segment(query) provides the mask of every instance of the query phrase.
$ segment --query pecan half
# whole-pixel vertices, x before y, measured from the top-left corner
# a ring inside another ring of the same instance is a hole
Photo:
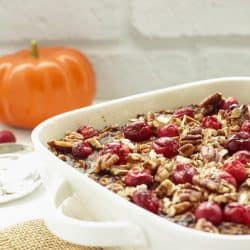
[[[220,93],[216,93],[214,94],[213,94],[204,99],[200,104],[201,109],[202,107],[202,112],[204,116],[211,115],[215,113],[219,110],[220,105],[222,101],[222,94]]]
[[[180,144],[182,145],[191,144],[195,146],[199,144],[201,144],[202,140],[202,129],[199,127],[191,127],[185,130],[184,130],[180,138]]]
[[[187,144],[185,144],[178,149],[178,152],[182,155],[187,157],[192,155],[194,153],[195,147],[194,148],[193,144],[189,143]]]

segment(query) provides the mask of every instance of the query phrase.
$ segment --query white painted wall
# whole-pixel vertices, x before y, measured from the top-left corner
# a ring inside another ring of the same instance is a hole
[[[114,98],[189,81],[222,76],[245,75],[250,75],[250,0],[244,0],[24,0],[0,0],[0,53],[4,54],[27,46],[31,38],[38,39],[42,45],[63,45],[80,49],[87,54],[94,66],[97,76],[98,98]]]

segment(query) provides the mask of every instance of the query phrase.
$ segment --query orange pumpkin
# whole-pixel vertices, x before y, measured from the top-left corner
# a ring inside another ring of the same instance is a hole
[[[32,42],[32,50],[23,50],[11,55],[0,57],[0,121],[7,124],[19,127],[28,128],[32,128],[44,120],[54,115],[91,104],[95,93],[95,76],[91,64],[83,54],[74,49],[59,47],[43,48],[37,49],[37,45],[35,41]]]

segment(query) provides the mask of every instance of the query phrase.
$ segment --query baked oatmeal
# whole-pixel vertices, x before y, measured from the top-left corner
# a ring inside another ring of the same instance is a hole
[[[249,105],[241,104],[233,97],[224,98],[221,93],[215,93],[196,105],[191,105],[173,110],[168,109],[144,114],[139,114],[134,118],[129,119],[127,124],[107,126],[99,130],[85,124],[76,131],[66,131],[64,138],[48,141],[49,149],[62,160],[87,174],[90,178],[126,199],[151,212],[184,226],[207,232],[226,234],[250,234],[250,122]]]

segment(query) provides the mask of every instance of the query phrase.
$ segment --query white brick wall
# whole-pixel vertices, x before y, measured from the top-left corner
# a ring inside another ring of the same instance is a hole
[[[30,39],[38,39],[42,45],[61,45],[78,48],[87,54],[94,66],[97,76],[98,98],[114,98],[189,81],[220,76],[245,75],[250,75],[250,1],[246,0],[147,0],[28,0],[0,0],[0,53],[4,54],[27,46]]]

